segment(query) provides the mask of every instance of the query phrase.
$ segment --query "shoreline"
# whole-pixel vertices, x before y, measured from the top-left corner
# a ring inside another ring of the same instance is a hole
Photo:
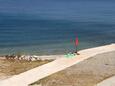
[[[60,46],[58,44],[53,45],[53,47],[49,47],[49,48],[44,45],[46,48],[40,48],[40,46],[32,45],[34,46],[27,46],[26,48],[24,47],[8,47],[8,49],[6,48],[0,48],[0,56],[9,55],[15,54],[15,55],[19,54],[24,55],[32,55],[30,56],[34,55],[39,56],[43,56],[58,55],[62,55],[69,52],[74,52],[75,51],[75,47],[73,42],[72,44],[67,45],[64,47],[63,48],[64,44],[63,46],[61,44]],[[94,47],[105,46],[110,44],[112,43],[108,43],[100,44],[102,43],[98,44],[93,44],[89,43],[85,42],[87,43],[83,42],[84,43],[81,42],[78,47],[79,49],[78,50],[80,51],[86,49],[93,48]],[[59,46],[59,47],[60,48],[56,47],[54,46],[58,46]],[[36,48],[37,46],[37,50]]]
[[[33,57],[34,59],[34,57],[39,59],[42,60],[46,60],[44,59],[49,60],[54,60],[60,58],[61,58],[65,55],[69,53],[70,53],[69,51],[68,53],[62,54],[54,54],[42,55],[38,55],[34,54],[36,55],[32,55],[26,54],[27,55],[23,54],[9,54],[9,56],[15,55],[13,56],[17,57],[19,55],[21,57],[26,57],[24,58],[28,57],[26,58],[31,57]],[[94,47],[82,49],[77,52],[83,53],[81,52],[89,49],[97,48],[101,46],[97,46],[98,47]],[[4,59],[6,55],[7,57],[8,54],[4,55],[0,55],[0,59]],[[115,44],[113,43],[111,44],[106,44],[109,45]],[[107,45],[102,45],[102,46],[106,46]],[[33,59],[33,61],[34,61],[34,60]]]
[[[65,56],[63,55],[43,55],[39,56],[35,55],[22,55],[21,54],[20,59],[19,58],[17,59],[18,55],[14,55],[14,58],[12,58],[12,55],[9,55],[9,57],[5,57],[8,55],[4,56],[0,56],[1,61],[3,59],[8,59],[17,60],[24,60],[31,61],[44,60],[55,60],[59,58],[63,58]],[[31,58],[31,60],[28,59]],[[21,59],[22,58],[24,59]]]

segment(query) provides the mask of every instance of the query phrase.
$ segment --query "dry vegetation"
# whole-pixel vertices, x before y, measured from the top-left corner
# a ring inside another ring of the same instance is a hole
[[[34,86],[34,85],[38,86],[36,85],[40,86],[38,85],[43,86],[92,86],[98,82],[99,82],[96,78],[96,76],[92,74],[87,74],[86,72],[84,75],[83,71],[81,74],[70,74],[70,75],[65,72],[67,71],[63,71],[59,72],[47,77],[36,82],[31,84],[30,86]]]
[[[20,60],[22,61],[17,60],[9,59],[11,60],[1,59],[0,60],[0,76],[2,74],[3,76],[3,74],[7,76],[10,76],[18,74],[31,69],[44,64],[53,61],[51,60],[47,60],[41,61],[43,60],[34,61],[30,61]]]

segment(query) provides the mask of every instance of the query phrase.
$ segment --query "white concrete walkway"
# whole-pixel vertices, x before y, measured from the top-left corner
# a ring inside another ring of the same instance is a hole
[[[86,49],[79,52],[80,54],[80,55],[73,58],[61,58],[57,59],[54,61],[41,66],[37,67],[26,72],[22,73],[18,75],[16,75],[8,79],[1,81],[0,82],[0,86],[28,86],[28,84],[30,84],[34,82],[50,75],[59,71],[64,70],[64,69],[69,67],[82,61],[91,57],[96,56],[94,55],[108,52],[115,51],[115,44],[110,44],[112,45],[108,45],[94,48]]]
[[[111,77],[97,84],[96,86],[115,86],[115,76]]]

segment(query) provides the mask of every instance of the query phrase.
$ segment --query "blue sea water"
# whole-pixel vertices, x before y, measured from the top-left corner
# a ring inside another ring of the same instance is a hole
[[[19,0],[21,1],[15,0],[0,0],[0,55],[10,54],[14,53],[29,54],[35,54],[39,55],[50,54],[63,54],[69,52],[73,52],[75,49],[74,40],[75,42],[75,37],[78,36],[79,40],[79,50],[81,49],[103,45],[109,44],[111,43],[115,43],[115,1],[113,0],[81,0],[30,0]]]

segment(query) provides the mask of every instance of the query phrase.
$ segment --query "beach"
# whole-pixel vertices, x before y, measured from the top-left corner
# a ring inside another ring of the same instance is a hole
[[[35,69],[28,71],[28,73],[27,75],[25,71],[25,73],[19,74],[20,75],[23,77],[23,76],[28,77],[28,74],[32,74],[31,73],[32,71],[35,72],[36,71],[36,72],[35,75],[34,77],[33,75],[33,81],[36,80],[37,79],[36,75],[37,76],[39,76],[38,78],[42,78],[40,80],[30,85],[36,86],[34,85],[47,86],[77,86],[93,86],[102,81],[106,79],[115,75],[115,57],[114,59],[115,53],[115,48],[114,44],[111,45],[109,45],[95,48],[83,50],[79,52],[85,55],[82,56],[84,56],[88,57],[86,55],[91,54],[88,59],[85,60],[84,58],[79,57],[79,56],[75,58],[62,58],[63,63],[61,61],[61,59],[59,59],[56,60],[52,62],[42,66],[38,67],[35,68]],[[14,81],[16,80],[20,80],[17,82],[22,82],[21,79],[16,79],[15,75],[13,78],[9,79],[10,80],[13,82],[12,80],[15,79]],[[56,70],[51,69],[47,69],[47,68],[51,68],[49,67],[55,67],[54,69]],[[60,62],[60,65],[57,66],[55,65],[57,64],[56,61],[59,63]],[[28,80],[27,79],[26,83],[30,82],[32,79]],[[52,71],[49,74],[51,75],[47,75],[48,71]],[[61,69],[58,67],[64,66],[63,67],[62,69]],[[79,63],[80,58],[82,62]],[[7,83],[11,83],[12,82],[7,82],[7,78],[6,81]],[[57,72],[58,71],[60,72],[55,73],[57,69]],[[43,71],[47,73],[42,73],[42,71]],[[73,66],[69,67],[70,65],[74,65]],[[15,84],[15,86],[18,86],[16,83]],[[42,74],[40,75],[39,75],[40,72]],[[82,59],[84,59],[84,61],[82,61]],[[53,63],[52,64],[52,65],[49,64]],[[41,68],[40,71],[39,68],[40,68]],[[36,70],[38,69],[38,72]],[[45,69],[47,70],[46,72],[45,70]],[[21,77],[19,76],[18,76],[16,77]],[[13,83],[12,86],[14,86]],[[89,53],[84,53],[87,52]],[[92,56],[93,58],[90,57]],[[56,68],[59,68],[59,70],[58,69]],[[63,71],[59,71],[60,70],[61,70]],[[95,55],[96,53],[96,57]],[[57,61],[59,60],[59,62]],[[63,64],[62,66],[61,64]],[[23,86],[25,86],[24,84]],[[107,53],[104,53],[105,52]],[[67,63],[68,62],[70,63]],[[42,68],[43,67],[45,68]],[[45,75],[42,75],[43,74]],[[46,78],[43,78],[44,77]],[[36,79],[35,78],[36,77]]]

